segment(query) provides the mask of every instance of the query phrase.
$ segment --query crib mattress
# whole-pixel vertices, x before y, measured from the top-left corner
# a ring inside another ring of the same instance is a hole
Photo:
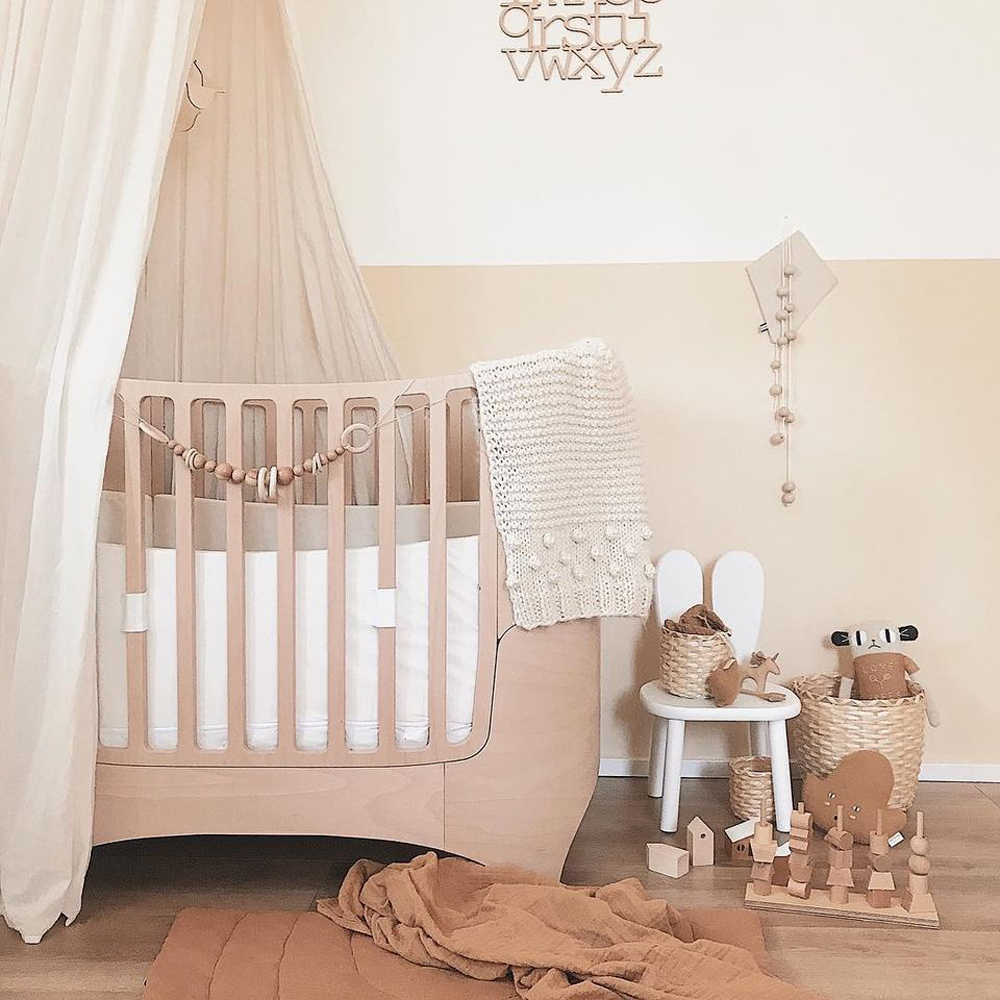
[[[421,540],[396,545],[396,744],[402,748],[419,748],[428,742],[428,541]],[[355,751],[374,750],[378,744],[378,631],[370,618],[378,577],[378,546],[362,545],[345,550],[346,725],[344,734],[333,734]],[[295,552],[296,744],[302,750],[322,750],[328,744],[327,672],[327,553],[323,548]],[[245,551],[246,653],[246,746],[259,751],[277,746],[277,559],[275,551]],[[199,549],[195,553],[197,742],[204,749],[227,747],[227,557],[224,551]],[[447,538],[447,738],[460,743],[471,731],[478,658],[478,536]],[[146,546],[147,599],[147,741],[153,749],[171,749],[177,746],[176,600],[176,552],[172,547]],[[97,634],[100,743],[118,748],[128,743],[125,634],[122,625],[125,584],[124,546],[114,540],[99,542],[97,557]]]

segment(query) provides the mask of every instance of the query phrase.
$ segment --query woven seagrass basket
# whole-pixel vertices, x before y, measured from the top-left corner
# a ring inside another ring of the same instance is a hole
[[[766,803],[766,820],[772,822],[774,814],[771,761],[768,757],[745,756],[732,759],[729,764],[729,796],[730,808],[734,815],[743,820],[759,819],[762,798]]]
[[[832,772],[847,755],[867,748],[881,753],[891,762],[895,780],[888,807],[908,810],[913,802],[923,755],[925,706],[923,688],[907,679],[910,696],[898,699],[874,700],[841,699],[836,696],[840,680],[839,676],[816,674],[791,679],[788,685],[801,700],[801,714],[788,722],[791,760],[807,772],[825,776]]]
[[[680,633],[663,628],[661,634],[660,678],[662,686],[670,693],[680,697],[695,698],[708,698],[710,694],[706,682],[709,673],[717,667],[724,665],[733,655],[732,647],[724,634],[720,632],[705,636]]]

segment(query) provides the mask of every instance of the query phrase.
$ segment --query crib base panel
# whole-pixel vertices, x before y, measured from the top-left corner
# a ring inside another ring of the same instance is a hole
[[[386,839],[443,848],[443,764],[394,768],[229,768],[144,766],[97,764],[94,844],[149,837],[209,834],[322,835]]]
[[[489,735],[484,749],[466,760],[434,764],[367,768],[221,767],[97,764],[94,842],[98,844],[137,838],[199,834],[325,835],[391,840],[450,852],[485,863],[514,865],[557,878],[596,784],[599,753],[599,687],[600,635],[597,621],[579,621],[526,631],[514,628],[504,633],[499,643]]]

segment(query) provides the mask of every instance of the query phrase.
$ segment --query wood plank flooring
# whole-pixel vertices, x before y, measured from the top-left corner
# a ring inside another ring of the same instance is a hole
[[[419,851],[406,845],[318,838],[177,838],[175,839],[106,846],[95,850],[80,917],[72,928],[55,927],[38,946],[28,947],[0,922],[0,997],[7,1000],[118,1000],[141,997],[144,976],[178,910],[190,905],[303,910],[317,898],[334,893],[347,867],[360,856],[403,861]],[[952,1000],[1000,1000],[1000,794],[996,785],[921,784],[917,805],[925,811],[933,864],[932,885],[943,926],[940,931],[873,926],[814,917],[761,913],[776,974],[827,996],[855,1000],[911,1000],[924,997]],[[602,883],[634,875],[655,895],[671,899],[678,906],[740,906],[748,869],[724,865],[695,869],[677,882],[645,870],[645,843],[657,840],[683,845],[683,835],[659,835],[657,802],[646,797],[642,779],[606,778],[601,781],[568,860],[563,879],[576,884]],[[681,828],[697,813],[717,831],[734,822],[726,804],[726,781],[686,779],[682,791]],[[894,850],[895,869],[905,868],[906,849]]]

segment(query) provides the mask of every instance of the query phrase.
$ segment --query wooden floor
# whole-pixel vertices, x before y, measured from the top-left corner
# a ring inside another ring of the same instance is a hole
[[[144,975],[178,911],[190,905],[304,910],[317,898],[334,893],[347,866],[360,855],[402,861],[417,852],[399,845],[306,838],[190,838],[108,846],[95,850],[80,917],[72,928],[55,927],[39,946],[27,947],[0,922],[0,993],[3,1000],[107,1000],[141,996]],[[922,784],[917,805],[925,810],[933,864],[933,890],[942,921],[942,930],[912,930],[762,913],[777,975],[840,1000],[1000,999],[1000,785]],[[748,869],[724,866],[696,869],[677,882],[646,871],[644,843],[659,839],[680,844],[683,838],[658,835],[657,803],[646,798],[644,780],[603,778],[567,862],[564,879],[572,883],[601,883],[635,875],[654,895],[669,898],[679,906],[740,906]],[[718,831],[733,821],[725,803],[726,782],[719,780],[684,781],[681,826],[697,813]],[[905,867],[906,849],[893,851],[896,871]]]

